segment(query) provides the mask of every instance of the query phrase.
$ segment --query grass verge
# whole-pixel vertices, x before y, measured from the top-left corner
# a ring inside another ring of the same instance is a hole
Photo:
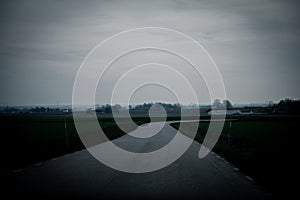
[[[1,169],[2,173],[7,174],[14,170],[46,160],[66,154],[81,150],[85,148],[80,139],[76,130],[72,115],[68,114],[46,114],[10,114],[0,115],[1,137],[1,146],[2,162]],[[98,120],[107,137],[112,140],[125,134],[116,124],[113,118],[103,118],[99,117]],[[136,117],[132,120],[138,125],[150,122],[150,119],[146,117]],[[136,127],[124,124],[130,130],[134,130]]]
[[[299,130],[298,132],[299,117],[289,118],[269,118],[266,117],[258,119],[250,118],[245,118],[232,122],[231,129],[228,120],[225,124],[221,135],[217,143],[213,149],[213,151],[225,158],[239,168],[246,174],[252,177],[260,184],[269,190],[278,194],[287,195],[296,191],[296,187],[292,181],[293,177],[298,173],[298,169],[294,165],[297,159],[297,144],[299,141]],[[180,128],[182,133],[190,137],[192,136],[189,128],[193,123],[198,123],[199,127],[195,139],[197,142],[202,143],[207,131],[209,124],[209,122],[186,122],[181,124]],[[180,122],[171,124],[174,128],[179,129]]]

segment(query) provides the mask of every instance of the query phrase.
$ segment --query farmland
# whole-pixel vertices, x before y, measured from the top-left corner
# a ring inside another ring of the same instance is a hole
[[[236,166],[241,169],[242,172],[252,177],[265,187],[274,191],[289,191],[293,189],[293,187],[289,180],[293,177],[297,170],[293,163],[296,162],[295,159],[297,155],[297,144],[299,140],[299,130],[298,132],[299,117],[283,116],[265,116],[261,117],[236,117],[234,121],[231,122],[231,129],[229,121],[225,122],[222,133],[213,151],[220,155]],[[202,143],[207,131],[210,122],[200,122],[195,140]],[[197,122],[186,122],[181,124],[181,130],[183,134],[190,136],[189,127],[194,123],[199,123]],[[172,126],[178,129],[180,123],[173,123]],[[283,186],[287,190],[282,190]]]

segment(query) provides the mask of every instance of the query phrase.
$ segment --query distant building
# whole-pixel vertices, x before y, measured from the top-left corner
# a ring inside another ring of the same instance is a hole
[[[208,115],[213,115],[211,114],[218,115],[241,115],[239,114],[246,115],[253,114],[253,111],[247,112],[243,112],[238,109],[234,109],[226,110],[222,109],[224,110],[210,110],[208,113]]]
[[[240,114],[244,114],[239,110],[210,110],[208,113],[208,115],[213,115],[211,114],[218,115],[231,115]]]

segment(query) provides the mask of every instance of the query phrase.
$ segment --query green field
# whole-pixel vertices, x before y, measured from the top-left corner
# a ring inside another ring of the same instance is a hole
[[[1,150],[3,157],[2,168],[5,173],[55,157],[76,151],[84,148],[78,135],[74,123],[73,118],[71,114],[7,114],[3,115],[0,115],[1,135],[2,133],[1,142]],[[100,122],[101,126],[107,137],[111,140],[124,135],[124,131],[120,130],[113,119],[108,117],[99,117],[98,120]],[[150,122],[149,117],[136,117],[132,119],[138,125]],[[128,130],[132,130],[136,127],[127,125]],[[86,122],[88,126],[88,121]]]
[[[246,174],[254,178],[259,183],[265,187],[275,192],[289,191],[296,186],[291,185],[290,180],[298,171],[294,164],[296,162],[298,155],[296,154],[299,135],[298,126],[299,122],[299,117],[269,117],[259,118],[257,119],[250,117],[232,121],[231,131],[230,129],[228,120],[225,124],[221,135],[213,151],[217,153],[238,167]],[[196,134],[195,140],[202,144],[208,128],[209,122],[200,122],[197,135]],[[181,132],[189,137],[191,133],[189,129],[192,123],[199,123],[197,122],[186,122],[181,124]],[[172,126],[178,129],[180,123],[173,123]]]

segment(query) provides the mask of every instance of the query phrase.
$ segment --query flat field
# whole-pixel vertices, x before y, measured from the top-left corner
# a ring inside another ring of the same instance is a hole
[[[295,185],[291,181],[298,172],[295,164],[297,161],[297,148],[299,141],[299,124],[300,120],[299,116],[274,116],[252,117],[235,117],[231,123],[231,129],[230,126],[230,122],[226,121],[221,135],[213,151],[232,163],[243,172],[249,176],[254,178],[258,183],[275,192],[285,193],[295,189]],[[199,123],[198,131],[195,140],[202,143],[207,131],[210,122],[203,121]],[[199,122],[185,122],[181,124],[181,132],[191,138],[190,126],[193,124]],[[177,129],[179,128],[179,123],[173,123],[172,126]]]

